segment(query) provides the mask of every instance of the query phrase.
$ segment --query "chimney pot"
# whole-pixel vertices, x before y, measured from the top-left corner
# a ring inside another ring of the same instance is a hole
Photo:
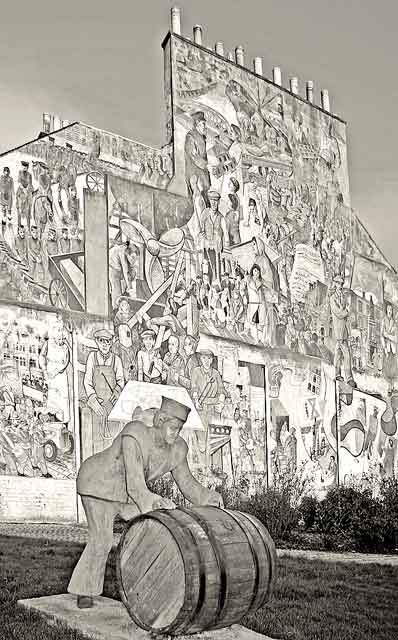
[[[330,101],[329,94],[328,90],[324,89],[322,90],[321,91],[321,103],[322,107],[325,111],[330,112]]]
[[[290,80],[290,89],[291,93],[296,94],[296,96],[299,92],[298,87],[298,78],[296,77],[291,77]]]
[[[313,103],[314,85],[313,81],[309,80],[308,80],[306,84],[306,93],[307,101]]]
[[[254,69],[255,73],[259,75],[263,75],[262,57],[255,57],[254,60],[253,65],[254,63]]]
[[[174,6],[171,10],[171,32],[177,34],[177,35],[181,35],[181,12],[180,8]]]
[[[241,46],[239,46],[235,48],[235,59],[236,63],[240,65],[240,66],[244,66],[244,48]]]
[[[62,121],[59,115],[54,115],[53,118],[53,130],[57,130],[61,128],[62,124]]]
[[[220,41],[215,44],[215,52],[219,55],[224,56],[224,46],[223,42]]]
[[[202,27],[199,25],[195,25],[193,28],[193,35],[194,43],[200,45],[202,45]]]
[[[277,67],[277,66],[273,68],[273,82],[278,85],[281,86],[282,86],[282,75],[280,67]]]
[[[51,114],[45,113],[43,113],[42,122],[42,126],[43,132],[47,134],[51,132],[52,126],[52,118]]]

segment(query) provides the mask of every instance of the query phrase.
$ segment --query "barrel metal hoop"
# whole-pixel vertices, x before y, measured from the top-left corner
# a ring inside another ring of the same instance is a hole
[[[130,520],[123,533],[119,542],[116,552],[116,569],[117,581],[122,601],[133,621],[140,627],[147,631],[156,631],[156,633],[169,633],[181,624],[180,615],[182,610],[187,604],[187,590],[185,585],[184,602],[174,622],[166,627],[155,630],[140,619],[136,615],[132,608],[125,591],[121,571],[121,554],[123,543],[128,532],[133,524],[142,521],[155,520],[165,526],[178,546],[183,561],[185,572],[185,581],[187,574],[187,564],[185,559],[185,555],[181,539],[172,531],[167,527],[167,520],[163,517],[167,512],[158,510],[154,512],[142,514]]]
[[[195,620],[202,609],[205,601],[206,593],[206,567],[195,537],[189,526],[185,530],[190,536],[193,542],[195,551],[197,557],[199,572],[199,589],[197,603],[192,613],[183,624],[179,626],[178,631],[179,635],[184,633]],[[190,510],[180,506],[178,511],[182,512],[192,518],[192,514]]]
[[[257,554],[255,549],[255,545],[254,540],[250,532],[244,528],[242,524],[232,511],[225,509],[223,510],[237,523],[239,527],[243,532],[247,539],[248,544],[252,555],[255,571],[255,576],[252,597],[247,612],[248,613],[251,609],[256,599],[258,590],[259,582],[259,566]]]
[[[262,543],[264,547],[269,560],[269,583],[263,598],[259,604],[259,608],[265,604],[269,599],[271,595],[272,591],[272,584],[275,577],[276,561],[276,553],[272,553],[272,548],[274,548],[274,542],[265,526],[260,523],[255,517],[248,514],[240,511],[239,513],[252,523],[259,532]],[[261,525],[265,530],[266,534],[269,539],[269,547],[266,543],[264,539],[264,532],[261,531],[259,525]]]
[[[226,601],[227,588],[228,586],[227,575],[225,569],[225,564],[222,552],[218,544],[217,538],[213,534],[206,521],[198,514],[195,511],[182,508],[182,510],[189,514],[201,527],[206,534],[211,544],[220,574],[220,589],[217,608],[214,619],[202,629],[204,631],[211,628],[221,620]],[[218,509],[217,507],[207,506],[206,509]]]

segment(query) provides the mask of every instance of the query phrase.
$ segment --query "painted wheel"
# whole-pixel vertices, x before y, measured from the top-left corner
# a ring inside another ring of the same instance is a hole
[[[90,172],[86,177],[86,184],[88,189],[92,192],[98,192],[103,193],[105,189],[105,184],[104,175],[99,172]]]
[[[53,462],[56,460],[58,453],[58,449],[56,445],[52,440],[49,440],[44,443],[43,448],[43,455],[46,461],[49,462]]]
[[[54,279],[50,282],[49,289],[49,295],[52,306],[60,308],[68,308],[68,290],[64,282],[60,279]]]

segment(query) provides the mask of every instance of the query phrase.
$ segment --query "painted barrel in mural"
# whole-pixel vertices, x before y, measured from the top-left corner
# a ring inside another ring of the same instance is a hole
[[[256,610],[269,600],[275,574],[276,562],[275,545],[266,528],[254,517],[245,513],[212,507],[196,507],[190,509],[160,510],[139,516],[128,524],[119,544],[117,558],[117,569],[120,595],[131,617],[137,625],[146,630],[174,635],[187,634],[229,626],[238,622],[248,613]]]

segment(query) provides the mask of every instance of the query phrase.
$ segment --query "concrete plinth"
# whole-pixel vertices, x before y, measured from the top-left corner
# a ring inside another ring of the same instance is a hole
[[[143,640],[153,640],[153,635],[137,627],[130,618],[122,602],[103,597],[95,598],[95,607],[88,609],[78,609],[76,605],[76,598],[69,594],[50,596],[21,600],[17,603],[28,610],[42,614],[47,620],[50,625],[59,624],[85,635],[92,640]],[[214,631],[208,631],[192,636],[184,636],[188,639],[197,638],[203,640],[272,640],[267,637],[250,630],[240,625],[234,625],[227,628]]]

